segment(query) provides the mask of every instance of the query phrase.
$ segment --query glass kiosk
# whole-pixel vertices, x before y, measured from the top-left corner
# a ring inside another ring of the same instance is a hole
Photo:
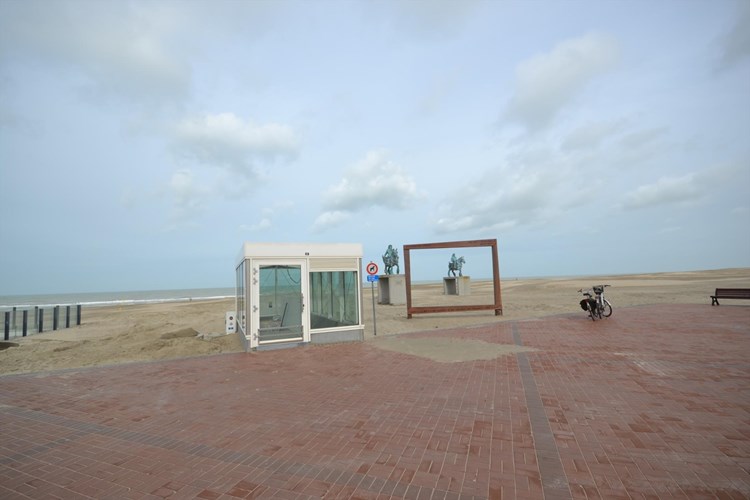
[[[236,330],[247,350],[288,347],[310,343],[325,343],[364,340],[362,317],[360,274],[362,255],[362,244],[244,243],[237,260],[236,275],[236,301],[237,321]]]

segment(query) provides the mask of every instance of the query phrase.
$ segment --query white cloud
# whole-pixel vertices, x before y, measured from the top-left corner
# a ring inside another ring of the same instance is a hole
[[[0,59],[22,58],[50,62],[55,66],[77,71],[85,77],[87,94],[126,99],[129,104],[135,103],[145,108],[183,101],[189,95],[191,74],[187,61],[169,41],[172,33],[165,24],[157,24],[136,4],[120,2],[91,2],[59,1],[52,2],[28,0],[23,2],[0,2]]]
[[[190,169],[182,169],[175,172],[171,177],[166,186],[167,194],[172,203],[172,207],[170,218],[174,227],[185,224],[190,224],[192,219],[201,213],[205,210],[206,203],[211,196],[211,190],[203,186],[202,183],[196,181],[194,174]]]
[[[701,197],[703,192],[696,180],[696,176],[693,172],[679,177],[662,177],[654,183],[640,186],[634,190],[625,194],[623,205],[624,209],[639,209],[666,204],[682,203],[694,201]]]
[[[320,232],[332,227],[338,226],[351,218],[352,213],[341,211],[327,211],[320,214],[314,221],[312,229],[313,232]]]
[[[177,150],[203,164],[210,166],[227,168],[248,178],[255,179],[260,175],[257,165],[278,160],[289,160],[296,156],[299,148],[295,134],[290,126],[272,123],[259,125],[249,121],[245,121],[231,113],[222,113],[214,115],[207,114],[203,116],[185,119],[177,125],[174,135],[175,146]]]
[[[498,175],[497,181],[491,184],[486,181],[493,176],[484,175],[484,182],[478,182],[457,190],[444,200],[440,210],[444,214],[433,223],[436,233],[446,233],[475,230],[484,231],[514,228],[524,221],[530,221],[541,206],[539,202],[545,191],[541,186],[539,177],[531,176],[523,178]]]
[[[385,158],[384,152],[372,151],[367,153],[361,161],[346,171],[344,176],[340,182],[329,189],[324,196],[324,204],[325,208],[353,211],[373,206],[381,206],[385,208],[404,209],[409,208],[419,196],[415,182],[403,169]]]
[[[290,212],[294,207],[294,202],[281,200],[274,203],[272,207],[266,207],[260,210],[260,220],[253,224],[242,224],[238,227],[240,231],[260,232],[272,228],[274,225],[273,221],[278,213],[284,214]]]
[[[342,223],[352,213],[374,207],[399,210],[409,209],[422,195],[418,191],[415,181],[400,167],[385,158],[384,152],[372,151],[367,153],[363,159],[345,172],[344,176],[339,183],[330,187],[323,196],[323,208],[327,210],[317,218],[313,227],[316,231]]]
[[[563,163],[556,165],[548,158],[540,163],[523,161],[520,165],[506,165],[487,171],[478,179],[454,190],[443,201],[439,210],[440,214],[433,223],[433,229],[439,233],[449,233],[465,231],[506,231],[522,225],[536,225],[549,223],[566,210],[576,205],[583,194],[580,184],[580,175],[576,175]],[[530,157],[543,157],[537,152],[529,152]]]
[[[260,221],[255,224],[248,225],[244,224],[240,225],[239,229],[242,231],[258,232],[272,227],[272,223],[269,218],[263,217]]]
[[[490,231],[496,232],[509,230],[519,226],[519,221],[512,218],[488,218],[489,212],[485,212],[470,215],[466,215],[455,218],[447,217],[437,219],[433,225],[436,232],[441,234],[462,232],[465,231],[477,231],[481,232]]]
[[[566,105],[584,89],[589,82],[612,67],[618,59],[618,48],[614,39],[608,36],[599,34],[589,34],[582,37],[561,42],[551,52],[538,55],[520,64],[516,72],[515,90],[506,110],[506,117],[525,126],[529,130],[537,130],[546,127]]]

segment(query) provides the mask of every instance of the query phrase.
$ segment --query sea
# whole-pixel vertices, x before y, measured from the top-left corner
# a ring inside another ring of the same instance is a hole
[[[226,287],[224,288],[208,288],[134,291],[69,293],[55,294],[21,295],[0,295],[0,310],[6,310],[14,308],[20,309],[34,307],[52,307],[58,305],[81,305],[85,307],[144,304],[209,300],[235,297],[235,287]]]
[[[93,292],[25,295],[0,295],[0,311],[16,308],[51,307],[58,305],[81,305],[86,307],[145,304],[171,302],[178,302],[208,300],[230,298],[235,296],[235,287],[221,287],[219,288],[199,288],[131,291]],[[503,281],[519,279],[558,279],[562,277],[505,277]],[[442,280],[416,280],[412,283],[416,285],[427,284],[440,284]],[[375,284],[365,281],[361,284],[368,289]],[[487,279],[491,281],[492,277],[476,278],[482,280]]]

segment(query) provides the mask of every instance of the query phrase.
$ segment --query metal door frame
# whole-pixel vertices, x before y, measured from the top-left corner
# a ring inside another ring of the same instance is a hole
[[[261,346],[301,342],[310,342],[309,302],[309,275],[307,258],[264,258],[262,259],[251,259],[250,280],[250,289],[248,311],[250,318],[250,348]],[[302,296],[301,324],[303,333],[302,340],[282,340],[259,343],[260,315],[260,283],[259,276],[261,266],[275,266],[273,265],[288,266],[300,266],[300,292]]]

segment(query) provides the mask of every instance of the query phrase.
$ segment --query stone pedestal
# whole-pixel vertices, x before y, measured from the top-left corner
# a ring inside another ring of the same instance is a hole
[[[378,282],[378,304],[399,305],[406,304],[406,294],[405,275],[401,274],[394,275],[379,275]]]
[[[457,295],[462,296],[471,294],[471,282],[469,276],[461,276],[457,277],[443,277],[444,295]]]

